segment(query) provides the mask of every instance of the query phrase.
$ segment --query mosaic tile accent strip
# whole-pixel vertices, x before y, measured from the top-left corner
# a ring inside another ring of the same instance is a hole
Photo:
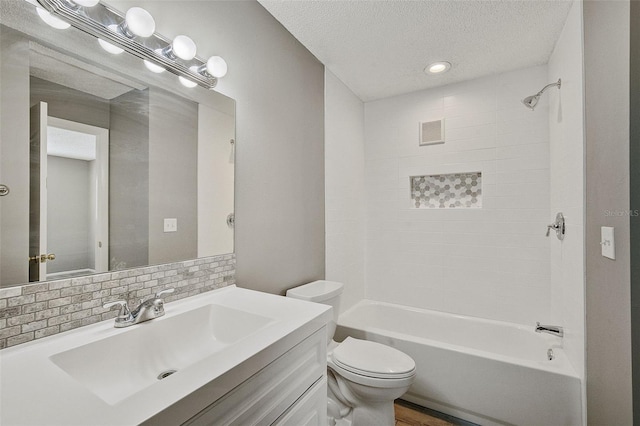
[[[175,292],[164,298],[165,302],[170,302],[230,285],[235,284],[235,254],[224,255],[82,277],[30,284],[25,286],[0,289],[0,349],[16,345],[113,318],[117,315],[118,309],[104,309],[102,304],[116,300],[127,300],[132,307],[140,300],[166,288],[175,288]]]
[[[426,209],[433,208],[482,208],[481,172],[466,173],[417,176],[410,177],[411,193],[412,205],[416,208]]]

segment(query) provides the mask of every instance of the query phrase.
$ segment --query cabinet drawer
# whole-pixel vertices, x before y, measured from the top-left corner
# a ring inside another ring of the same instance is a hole
[[[301,397],[313,384],[326,375],[326,346],[325,342],[326,330],[322,328],[265,367],[254,375],[185,423],[190,426],[219,425],[270,425]]]
[[[327,380],[324,376],[310,389],[285,413],[274,423],[274,426],[323,426],[327,425]]]

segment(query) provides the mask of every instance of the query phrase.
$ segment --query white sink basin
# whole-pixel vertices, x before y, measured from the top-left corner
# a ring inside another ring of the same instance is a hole
[[[231,345],[265,327],[274,320],[270,318],[215,304],[211,304],[170,317],[163,317],[134,326],[130,331],[116,335],[56,354],[50,357],[51,361],[105,402],[112,405],[162,380],[170,380],[170,375],[179,374],[180,370],[190,366],[215,353],[223,351]],[[98,362],[86,362],[91,360],[101,360]]]
[[[231,391],[258,371],[327,323],[332,317],[330,307],[230,286],[166,304],[166,316],[125,328],[114,328],[114,319],[30,342],[0,351],[0,425],[79,426],[157,424],[158,419],[164,419],[166,424],[179,424]],[[173,368],[178,371],[159,381],[158,375]]]

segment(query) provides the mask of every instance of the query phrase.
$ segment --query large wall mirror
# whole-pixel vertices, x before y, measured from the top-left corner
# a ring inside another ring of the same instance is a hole
[[[146,69],[141,60],[126,53],[111,55],[99,48],[95,38],[76,29],[56,30],[43,23],[36,14],[34,6],[23,0],[1,0],[0,8],[0,195],[0,239],[0,287],[71,277],[197,258],[233,252],[235,101],[221,94],[199,87],[187,89],[171,73],[155,74]]]

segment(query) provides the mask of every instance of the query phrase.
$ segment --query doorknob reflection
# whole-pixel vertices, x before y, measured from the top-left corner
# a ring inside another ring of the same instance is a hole
[[[52,254],[43,254],[29,257],[29,261],[32,262],[39,263],[37,262],[44,263],[48,261],[52,261],[56,259],[56,258],[55,254],[51,253]]]

